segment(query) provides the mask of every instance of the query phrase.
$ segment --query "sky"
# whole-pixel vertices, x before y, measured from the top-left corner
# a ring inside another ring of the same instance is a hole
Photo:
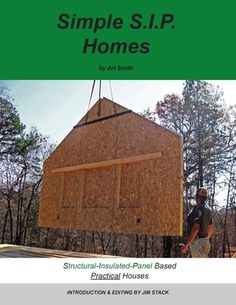
[[[50,136],[52,142],[59,144],[81,118],[87,111],[93,81],[71,80],[67,81],[63,80],[52,81],[46,80],[35,81],[31,80],[12,80],[3,82],[10,90],[16,107],[20,115],[21,121],[26,125],[28,130],[31,127],[37,127],[42,134]],[[102,81],[102,86],[101,95],[106,97],[112,100],[110,85],[111,84],[113,100],[123,106],[136,112],[141,112],[149,107],[154,110],[157,101],[161,100],[167,94],[175,93],[180,95],[182,91],[184,81],[151,80],[141,81],[132,81],[126,80],[118,81],[112,80],[111,82],[107,81]],[[224,98],[226,105],[232,105],[236,104],[236,81],[222,81],[208,81],[224,90]],[[99,94],[98,82],[97,81],[90,107],[98,100]]]

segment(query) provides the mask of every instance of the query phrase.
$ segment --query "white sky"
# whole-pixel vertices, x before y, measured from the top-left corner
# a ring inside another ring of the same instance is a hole
[[[60,143],[73,127],[87,111],[90,94],[92,85],[92,81],[49,81],[45,80],[41,81],[32,81],[4,81],[10,90],[22,121],[29,128],[35,125],[41,133],[50,136],[53,142]],[[156,102],[162,99],[164,95],[173,93],[182,94],[183,85],[184,81],[126,81],[128,80],[117,81],[113,80],[111,83],[114,101],[136,112],[140,112],[149,107],[154,110]],[[224,98],[227,105],[232,105],[236,104],[236,81],[208,81],[219,86],[224,92]],[[109,81],[102,81],[102,95],[111,99]],[[96,86],[91,104],[92,106],[98,98],[98,82],[96,82]]]

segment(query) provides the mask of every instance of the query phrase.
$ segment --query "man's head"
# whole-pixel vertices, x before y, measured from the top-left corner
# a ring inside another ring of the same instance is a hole
[[[208,193],[207,189],[202,187],[198,188],[196,195],[196,198],[197,202],[203,202],[207,199]]]

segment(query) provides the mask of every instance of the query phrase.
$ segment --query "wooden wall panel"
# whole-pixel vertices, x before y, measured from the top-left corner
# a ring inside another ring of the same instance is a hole
[[[44,172],[42,184],[42,189],[41,194],[40,201],[39,222],[38,220],[39,226],[53,227],[57,226],[59,214],[60,213],[62,190],[63,180],[64,174],[59,174],[55,176],[51,173],[50,165],[47,160],[44,164]]]
[[[63,189],[62,193],[62,197],[61,208],[69,208],[76,207],[78,200],[79,202],[78,185],[78,180],[79,182],[78,176],[78,172],[74,171],[76,172],[68,172],[64,173],[64,182],[62,187]]]
[[[128,164],[122,165],[121,170],[121,177],[120,194],[120,198],[119,207],[122,208],[139,208],[141,203],[140,200],[140,193],[143,182],[141,178],[140,165],[140,163],[135,163],[133,164]]]
[[[108,232],[118,232],[163,235],[182,235],[182,195],[183,190],[182,181],[183,170],[182,157],[182,141],[181,137],[134,113],[128,113],[126,108],[113,103],[104,98],[91,109],[86,117],[89,124],[80,125],[85,123],[85,117],[80,121],[78,127],[74,128],[51,155],[45,163],[42,192],[40,206],[39,225],[47,227],[61,227]],[[113,160],[121,160],[114,163]],[[136,161],[131,163],[131,159]]]
[[[78,125],[86,122],[90,122],[94,120],[109,116],[116,114],[114,113],[119,113],[123,112],[127,110],[126,108],[114,102],[112,102],[105,98],[104,98],[100,100],[99,100],[79,122]]]
[[[76,227],[77,225],[76,212],[76,208],[74,207],[69,207],[67,208],[61,207],[59,213],[59,214],[56,225],[52,227],[59,227],[72,229]]]
[[[83,208],[107,208],[111,207],[115,200],[115,190],[114,179],[115,171],[114,167],[107,167],[103,168],[86,170],[85,182],[84,195]]]
[[[113,230],[113,218],[112,209],[110,208],[95,208],[87,209],[89,208],[84,208],[79,210],[77,216],[78,214],[77,220],[78,218],[78,224],[77,228],[84,230],[92,231],[105,232],[112,232]]]
[[[84,163],[88,163],[106,160],[112,159],[116,158],[117,126],[117,120],[105,120],[100,122],[80,127],[76,130],[83,130],[83,143],[82,154],[85,161]]]

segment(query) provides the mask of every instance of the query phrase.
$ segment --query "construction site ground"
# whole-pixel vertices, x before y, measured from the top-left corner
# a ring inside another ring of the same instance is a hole
[[[65,258],[69,257],[74,258],[99,258],[106,257],[108,258],[113,256],[86,253],[78,252],[66,251],[49,249],[33,247],[15,245],[5,244],[0,244],[0,258]]]

